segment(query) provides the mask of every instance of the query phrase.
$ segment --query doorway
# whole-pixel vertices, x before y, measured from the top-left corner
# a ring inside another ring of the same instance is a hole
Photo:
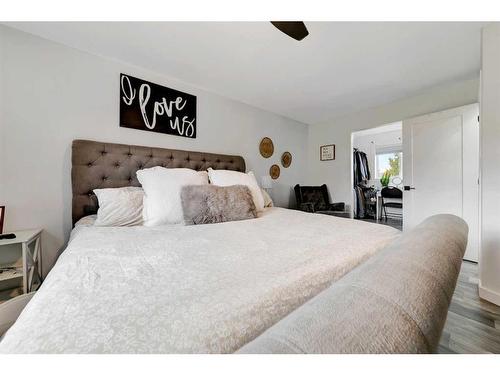
[[[480,243],[479,220],[480,215],[479,196],[480,192],[479,179],[479,105],[476,103],[460,107],[425,115],[378,127],[352,133],[351,138],[353,155],[352,162],[353,218],[392,226],[405,231],[411,229],[428,217],[437,214],[453,214],[462,218],[467,222],[469,228],[468,243],[464,259],[478,263]],[[402,191],[401,198],[389,198],[383,194],[383,190]]]
[[[402,140],[402,122],[397,122],[357,132],[353,132],[351,136],[352,146],[352,164],[353,218],[360,220],[369,221],[392,226],[398,229],[403,230],[403,201],[402,197],[403,179],[403,162],[404,158]]]
[[[479,107],[478,103],[413,118],[403,121],[403,151],[405,155],[404,182],[404,230],[410,229],[429,216],[445,213],[456,215],[464,219],[469,227],[468,244],[464,259],[477,262],[479,257]]]

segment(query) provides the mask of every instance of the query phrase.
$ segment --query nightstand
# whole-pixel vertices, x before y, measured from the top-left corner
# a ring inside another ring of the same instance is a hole
[[[42,258],[41,237],[42,229],[32,229],[12,232],[16,235],[16,239],[8,239],[0,240],[0,268],[3,272],[0,273],[0,285],[9,281],[14,282],[22,277],[23,293],[28,293],[38,288],[43,281],[42,270]]]

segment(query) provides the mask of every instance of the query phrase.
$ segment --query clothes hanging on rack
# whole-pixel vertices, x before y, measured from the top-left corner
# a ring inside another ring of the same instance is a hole
[[[357,218],[364,218],[365,216],[366,207],[364,195],[362,188],[359,186],[355,186],[354,189],[354,217]]]
[[[354,182],[353,186],[356,186],[360,184],[366,184],[371,177],[367,157],[365,153],[356,149],[354,149],[353,156]]]
[[[373,197],[376,196],[376,192],[373,188],[366,186],[371,177],[366,153],[354,148],[353,155],[353,174],[354,182],[353,180],[354,192],[354,214],[355,218],[362,218],[375,216],[373,208]]]

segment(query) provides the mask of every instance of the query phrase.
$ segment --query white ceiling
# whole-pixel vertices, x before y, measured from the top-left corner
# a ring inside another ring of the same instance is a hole
[[[410,96],[431,87],[478,76],[480,64],[480,30],[484,23],[463,22],[419,23],[368,23],[306,22],[310,35],[300,43],[284,35],[267,22],[208,22],[72,23],[46,23],[7,23],[7,25],[86,51],[131,63],[195,85],[230,98],[310,124],[320,123],[329,119]]]

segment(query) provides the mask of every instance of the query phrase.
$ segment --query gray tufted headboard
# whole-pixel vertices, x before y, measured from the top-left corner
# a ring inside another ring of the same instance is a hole
[[[240,156],[235,156],[159,148],[98,142],[85,140],[74,140],[72,146],[72,214],[73,224],[84,216],[92,214],[97,212],[97,199],[92,190],[99,188],[111,188],[131,186],[141,186],[136,177],[136,171],[140,169],[161,166],[169,168],[190,168],[196,170],[205,170],[209,168],[232,170],[245,172],[245,160]]]

